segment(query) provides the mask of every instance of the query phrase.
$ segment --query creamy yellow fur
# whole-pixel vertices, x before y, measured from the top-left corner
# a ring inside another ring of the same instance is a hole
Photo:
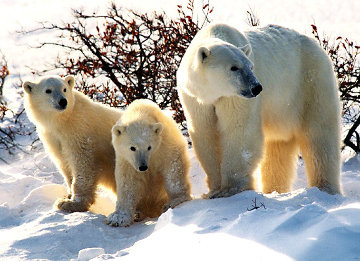
[[[190,165],[187,153],[187,143],[177,126],[174,120],[164,114],[156,104],[147,100],[136,100],[127,108],[122,117],[113,128],[113,143],[116,154],[116,161],[115,174],[118,194],[117,199],[116,210],[108,217],[106,221],[109,225],[116,226],[129,226],[134,220],[134,216],[137,215],[137,219],[142,219],[146,217],[157,217],[164,211],[190,199],[189,167]],[[145,171],[140,171],[138,166],[146,166],[149,168]]]
[[[290,191],[292,182],[295,177],[296,158],[300,149],[305,162],[309,186],[316,186],[329,193],[341,193],[340,176],[340,107],[336,81],[330,59],[315,41],[292,30],[274,25],[258,28],[242,33],[234,28],[224,24],[213,23],[201,30],[194,38],[183,58],[177,74],[177,82],[180,97],[187,119],[190,134],[196,154],[207,175],[210,192],[209,197],[229,196],[240,191],[253,188],[253,173],[259,163],[261,166],[263,191],[267,193],[274,191],[285,192]],[[254,75],[263,87],[263,91],[256,97],[250,98],[249,88],[255,81]]]
[[[57,207],[66,212],[87,211],[95,198],[95,192],[97,185],[102,185],[116,192],[116,184],[114,176],[115,157],[111,141],[111,128],[120,117],[123,112],[92,101],[85,95],[73,89],[74,79],[71,75],[64,79],[56,76],[46,76],[33,83],[29,82],[24,82],[25,96],[25,107],[28,116],[36,126],[40,139],[65,178],[69,194],[67,198],[58,200]],[[59,110],[51,106],[60,98],[66,98],[68,104],[65,110]],[[49,94],[44,91],[49,88],[52,92]]]

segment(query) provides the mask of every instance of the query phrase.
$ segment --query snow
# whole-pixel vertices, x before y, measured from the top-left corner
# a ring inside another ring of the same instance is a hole
[[[100,189],[96,202],[89,212],[67,214],[55,209],[53,205],[56,199],[65,195],[66,191],[63,178],[41,147],[29,154],[20,153],[12,158],[0,150],[0,157],[4,157],[10,164],[0,163],[0,260],[28,260],[32,259],[53,260],[109,260],[113,259],[138,260],[142,258],[162,260],[223,260],[227,258],[251,260],[360,260],[360,157],[343,154],[342,180],[344,196],[327,194],[315,188],[307,188],[306,177],[303,161],[298,162],[298,177],[291,192],[282,194],[264,194],[258,191],[246,191],[228,198],[205,200],[200,198],[207,190],[204,173],[192,150],[189,150],[192,165],[190,174],[194,199],[164,213],[157,219],[149,219],[126,228],[116,228],[105,225],[104,218],[115,210],[115,197]],[[87,1],[85,7],[83,1],[65,0],[33,1],[5,0],[0,3],[1,12],[0,48],[7,58],[11,75],[5,85],[5,98],[15,110],[21,106],[22,100],[14,86],[21,78],[32,77],[29,67],[40,68],[54,60],[59,52],[58,48],[29,49],[27,44],[34,45],[45,39],[53,39],[53,33],[35,33],[23,36],[13,33],[23,27],[32,28],[40,21],[49,20],[55,22],[71,20],[71,8],[83,7],[91,10],[106,10],[108,1]],[[360,9],[360,2],[347,0],[341,1],[319,1],[301,0],[287,1],[277,0],[235,1],[212,1],[215,6],[213,17],[240,26],[245,27],[245,13],[251,6],[259,15],[261,24],[274,23],[285,25],[310,35],[311,31],[310,24],[315,21],[320,30],[331,36],[345,35],[360,43],[359,28],[360,18],[357,14]],[[143,1],[137,0],[119,4],[143,10],[164,10],[170,15],[176,15],[176,0]],[[254,207],[255,198],[258,208],[248,211]]]
[[[97,201],[91,212],[67,214],[55,209],[52,205],[56,199],[65,195],[66,191],[60,174],[54,168],[50,160],[38,155],[34,161],[32,156],[13,164],[0,166],[0,258],[9,259],[88,260],[101,260],[117,258],[128,260],[137,260],[147,257],[163,260],[171,258],[178,260],[186,258],[191,260],[202,259],[212,260],[242,256],[249,260],[330,260],[348,260],[360,258],[360,158],[355,157],[344,163],[342,179],[346,196],[330,195],[315,188],[298,188],[291,192],[282,194],[265,194],[255,191],[247,191],[228,198],[208,200],[200,199],[201,193],[206,193],[205,175],[190,149],[192,165],[191,178],[195,199],[169,210],[156,219],[149,219],[125,228],[114,228],[104,224],[105,217],[115,209],[115,199],[104,191],[99,191]],[[298,167],[299,177],[295,185],[304,183],[304,165],[300,162]],[[258,206],[263,203],[264,207],[248,211],[253,207],[255,198]],[[40,175],[37,169],[39,165],[43,166]],[[43,157],[45,152],[39,152]]]

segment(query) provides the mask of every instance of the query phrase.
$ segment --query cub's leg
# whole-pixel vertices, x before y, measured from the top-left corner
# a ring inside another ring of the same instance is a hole
[[[105,223],[112,226],[120,226],[122,227],[131,225],[134,221],[135,214],[137,214],[137,206],[143,196],[143,189],[140,180],[136,180],[134,176],[139,175],[127,162],[122,161],[116,164],[115,171],[115,175],[117,190],[117,195],[116,210],[105,219]]]
[[[262,188],[263,192],[268,193],[275,191],[279,193],[287,192],[291,190],[292,181],[294,180],[296,172],[297,151],[297,145],[294,138],[293,140],[287,141],[280,141],[266,142],[265,147],[265,154],[263,160],[261,164],[261,170]]]

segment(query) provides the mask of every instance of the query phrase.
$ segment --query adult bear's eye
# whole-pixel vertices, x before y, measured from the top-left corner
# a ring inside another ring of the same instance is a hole
[[[132,146],[133,147],[130,147],[131,152],[132,151],[136,151],[136,148]]]
[[[47,89],[46,92],[48,94],[50,94],[52,91],[49,89]]]
[[[150,147],[149,145],[148,150],[151,150],[151,146]]]
[[[231,69],[231,71],[235,71],[239,70],[239,68],[235,66],[232,66]]]
[[[64,88],[64,92],[66,92],[66,88]]]

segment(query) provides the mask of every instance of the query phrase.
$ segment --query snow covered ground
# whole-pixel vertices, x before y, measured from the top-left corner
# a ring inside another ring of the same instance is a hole
[[[66,214],[54,209],[52,205],[56,198],[66,195],[61,176],[55,169],[44,153],[41,152],[7,166],[0,165],[0,259],[12,259],[87,260],[91,258],[98,260],[117,258],[136,260],[143,258],[162,260],[172,259],[177,260],[213,260],[242,257],[246,260],[354,260],[360,259],[360,158],[355,157],[344,164],[342,178],[345,196],[332,196],[320,191],[316,188],[304,188],[306,184],[303,164],[299,164],[299,176],[294,191],[280,195],[276,193],[266,195],[253,191],[244,192],[229,198],[206,200],[199,199],[200,194],[206,192],[203,172],[193,155],[191,174],[194,194],[197,198],[161,215],[159,219],[150,219],[126,228],[113,228],[104,224],[103,220],[114,208],[114,199],[100,190],[98,200],[91,212]],[[258,206],[266,206],[250,211],[255,199]]]
[[[226,259],[265,260],[360,260],[360,157],[351,157],[344,155],[342,174],[344,196],[332,196],[313,188],[306,188],[306,180],[303,162],[298,163],[298,176],[292,192],[283,194],[264,194],[254,191],[247,191],[229,198],[209,200],[200,200],[200,195],[207,192],[204,180],[205,176],[191,150],[192,160],[191,178],[193,195],[196,199],[166,212],[157,219],[150,219],[126,228],[112,228],[103,223],[104,217],[114,210],[114,198],[103,191],[99,191],[97,202],[90,212],[66,214],[54,209],[53,202],[65,193],[63,179],[41,148],[30,155],[22,154],[12,158],[6,156],[6,151],[0,151],[0,157],[6,157],[10,165],[0,163],[0,260],[22,260],[37,259],[60,260],[104,260],[120,258],[126,260],[154,259],[161,260],[222,260]],[[0,4],[1,14],[0,48],[7,58],[10,68],[11,76],[6,83],[5,98],[15,108],[21,105],[22,100],[11,86],[20,78],[31,77],[29,66],[37,69],[54,60],[59,50],[51,48],[41,50],[28,48],[26,44],[35,44],[47,37],[50,39],[54,35],[36,34],[21,37],[13,32],[24,27],[33,27],[35,22],[49,20],[56,22],[70,19],[70,8],[85,6],[90,9],[104,10],[108,1],[92,1],[56,0],[42,1],[2,0]],[[359,23],[360,1],[295,1],[267,0],[247,1],[214,0],[214,18],[245,27],[245,12],[250,6],[258,13],[262,25],[269,23],[281,24],[311,34],[310,24],[315,21],[321,30],[332,36],[345,35],[360,43]],[[121,4],[146,10],[164,10],[171,15],[176,15],[176,5],[179,1],[172,0],[150,1],[138,0]],[[254,199],[260,208],[248,211],[254,206]]]

